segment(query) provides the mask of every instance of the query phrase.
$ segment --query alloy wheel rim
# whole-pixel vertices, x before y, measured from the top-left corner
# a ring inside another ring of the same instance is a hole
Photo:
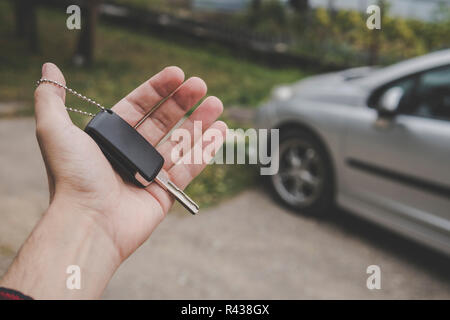
[[[323,189],[324,175],[324,163],[316,149],[310,144],[304,141],[295,139],[284,142],[280,147],[279,154],[279,169],[278,173],[272,176],[272,181],[275,188],[281,198],[291,205],[299,207],[306,207],[312,204],[320,195]]]

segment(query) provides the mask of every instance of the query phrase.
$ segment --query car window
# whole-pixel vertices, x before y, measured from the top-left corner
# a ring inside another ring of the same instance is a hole
[[[414,103],[415,105],[412,114],[419,116],[442,119],[450,121],[450,66],[426,72],[420,76],[414,95]]]

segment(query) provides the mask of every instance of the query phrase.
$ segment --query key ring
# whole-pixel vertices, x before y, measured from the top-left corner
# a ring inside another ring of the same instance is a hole
[[[92,99],[91,99],[64,85],[54,80],[43,78],[42,78],[36,81],[36,87],[37,87],[42,83],[48,83],[53,84],[59,87],[64,89],[75,96],[90,103],[94,105],[103,111],[106,111],[107,108],[106,108]],[[95,116],[95,114],[83,111],[79,109],[74,108],[65,106],[68,111],[74,112],[93,117]]]
[[[42,83],[49,83],[57,86],[64,89],[75,96],[94,105],[103,111],[110,110],[100,104],[94,100],[87,97],[79,93],[75,90],[70,88],[65,85],[53,80],[45,78],[42,78],[36,81],[36,88]],[[151,108],[138,122],[133,128],[136,129],[157,109],[166,101],[172,97],[173,93],[162,99]],[[95,114],[88,112],[75,108],[65,106],[66,110],[77,113],[92,117],[95,117]]]

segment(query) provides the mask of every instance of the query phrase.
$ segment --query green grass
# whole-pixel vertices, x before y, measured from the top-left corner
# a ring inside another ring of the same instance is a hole
[[[35,81],[40,78],[40,71],[42,63],[49,61],[56,63],[62,70],[69,86],[106,106],[111,106],[138,85],[166,66],[177,65],[185,71],[186,77],[198,76],[204,79],[208,86],[208,94],[218,96],[224,103],[225,107],[234,106],[255,107],[269,95],[272,87],[277,84],[293,82],[304,76],[303,71],[292,69],[274,69],[243,59],[238,59],[226,49],[214,45],[195,42],[180,42],[173,39],[126,30],[106,24],[100,24],[97,32],[96,55],[95,64],[89,68],[79,68],[72,65],[71,59],[79,32],[67,30],[65,12],[40,8],[38,11],[40,54],[30,54],[25,41],[16,38],[14,31],[14,19],[10,2],[0,1],[0,101],[22,101],[29,105],[29,112],[20,112],[28,115],[32,115],[32,100]],[[252,182],[255,170],[246,166],[215,166],[208,167],[204,174],[189,187],[189,193],[203,205],[215,203],[226,195],[235,193]],[[78,99],[69,96],[66,102],[69,106],[82,108],[92,112],[96,111],[95,107],[87,106]],[[81,125],[87,119],[72,114],[74,122]]]
[[[20,100],[31,101],[34,81],[39,78],[41,64],[50,60],[61,67],[69,84],[86,95],[96,97],[103,105],[111,105],[135,87],[166,66],[177,65],[185,71],[187,77],[198,76],[204,79],[208,85],[208,94],[220,97],[225,105],[256,106],[268,95],[275,84],[293,82],[305,75],[302,71],[293,69],[274,69],[237,58],[227,50],[207,43],[179,43],[175,40],[134,32],[103,24],[98,27],[96,50],[96,63],[90,68],[76,68],[70,62],[79,32],[67,30],[65,24],[66,14],[39,8],[39,34],[41,53],[36,55],[29,54],[25,41],[19,40],[14,35],[14,21],[9,2],[0,2],[0,100]]]

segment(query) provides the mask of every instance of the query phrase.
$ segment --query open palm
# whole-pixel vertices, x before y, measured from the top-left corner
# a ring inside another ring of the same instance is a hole
[[[87,134],[72,123],[65,109],[65,93],[63,89],[45,82],[37,88],[35,94],[35,103],[37,135],[47,170],[51,200],[60,199],[86,208],[86,214],[91,216],[111,238],[123,260],[146,240],[168,211],[173,203],[173,197],[155,183],[144,189],[138,188],[122,180],[113,169],[96,144]],[[193,77],[184,82],[184,75],[182,70],[176,67],[168,67],[145,82],[116,104],[112,109],[133,127],[154,105],[174,91],[176,92],[145,120],[138,130],[145,139],[155,146],[166,136],[173,127],[206,93],[206,86],[202,79]],[[222,121],[215,121],[223,109],[221,101],[215,97],[208,97],[201,104],[183,123],[181,127],[189,131],[192,137],[201,137],[201,133],[194,135],[194,121],[202,121],[202,130],[218,129],[225,136],[226,126]],[[168,139],[156,147],[165,159],[164,168],[172,181],[183,189],[202,171],[206,163],[194,164],[173,163],[170,156],[174,143]],[[53,64],[48,63],[43,66],[42,77],[64,83],[64,78],[60,70]],[[200,139],[192,143],[205,143]]]

